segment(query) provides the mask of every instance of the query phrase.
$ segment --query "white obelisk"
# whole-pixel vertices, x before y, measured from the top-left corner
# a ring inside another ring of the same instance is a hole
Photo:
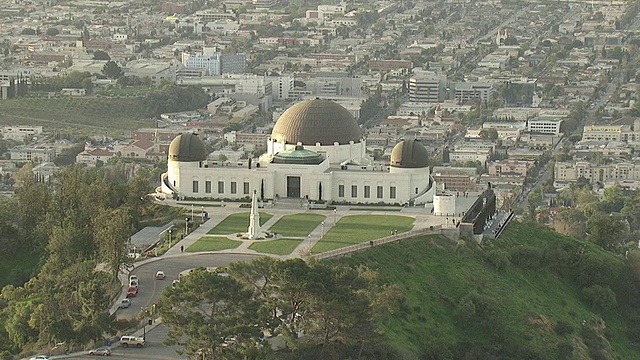
[[[255,189],[252,198],[250,217],[250,221],[248,229],[247,236],[250,239],[254,239],[258,238],[261,234],[260,219],[259,215],[258,202],[257,192]]]

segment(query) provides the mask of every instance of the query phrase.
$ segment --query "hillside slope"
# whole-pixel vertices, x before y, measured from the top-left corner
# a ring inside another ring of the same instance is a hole
[[[373,249],[339,260],[353,265],[362,264],[378,271],[383,282],[398,284],[405,296],[396,313],[382,320],[381,325],[390,344],[409,359],[640,359],[640,347],[634,347],[632,343],[640,343],[639,279],[633,275],[630,264],[593,245],[560,235],[536,224],[513,222],[498,241],[484,243],[481,247],[470,241],[453,242],[441,236],[422,237]]]

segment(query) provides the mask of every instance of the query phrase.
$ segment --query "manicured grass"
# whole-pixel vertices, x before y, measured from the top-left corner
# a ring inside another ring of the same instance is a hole
[[[222,235],[246,232],[248,228],[249,224],[249,212],[245,212],[239,213],[232,214],[228,216],[219,224],[210,230],[208,234]],[[260,224],[262,225],[272,217],[273,215],[266,213],[260,212]]]
[[[29,280],[37,268],[40,260],[40,254],[31,254],[26,252],[9,256],[0,252],[0,289],[6,285],[11,284],[18,286],[23,284]]]
[[[273,240],[257,241],[248,247],[260,253],[280,255],[287,255],[291,253],[304,239],[293,239],[283,238],[281,239]]]
[[[302,237],[306,236],[325,220],[326,216],[318,214],[297,214],[293,215],[287,215],[278,220],[269,230],[270,232],[280,234],[284,236]]]
[[[410,217],[394,215],[352,215],[343,217],[325,235],[312,249],[312,253],[319,253],[380,238],[391,235],[392,230],[396,230],[400,233],[411,230],[413,225],[414,219]]]
[[[236,248],[241,244],[241,241],[233,240],[223,237],[205,236],[204,238],[203,236],[185,250],[188,252],[217,251]]]
[[[503,359],[561,359],[559,345],[568,346],[572,353],[567,359],[593,359],[591,352],[600,346],[610,359],[640,359],[640,349],[632,346],[629,336],[637,312],[623,296],[630,285],[616,278],[627,272],[623,263],[619,258],[595,246],[563,236],[538,225],[512,222],[498,241],[486,241],[481,247],[471,240],[455,242],[441,236],[424,236],[376,247],[331,261],[356,266],[365,266],[379,273],[380,283],[393,284],[402,294],[393,313],[387,312],[377,321],[389,343],[407,359],[426,358],[438,358],[445,353],[454,359],[463,358],[474,349],[475,358],[491,358],[488,353],[492,352]],[[612,274],[614,279],[608,284],[617,295],[617,306],[610,310],[590,306],[583,294],[586,264],[580,264],[588,258],[599,259],[595,263]],[[510,255],[511,261],[504,269],[498,268],[491,262],[496,251],[503,251]],[[595,329],[600,340],[585,337],[584,327]],[[567,323],[569,330],[561,334],[556,327],[559,322]],[[537,250],[541,256],[539,262],[533,260]],[[603,327],[595,321],[600,317],[605,321]],[[576,255],[581,248],[584,252],[579,259]],[[602,344],[593,346],[599,340]]]

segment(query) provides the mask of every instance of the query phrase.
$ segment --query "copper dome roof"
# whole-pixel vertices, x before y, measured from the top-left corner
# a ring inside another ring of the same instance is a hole
[[[286,110],[277,121],[272,131],[271,138],[277,141],[283,141],[288,144],[314,145],[318,142],[322,145],[333,145],[334,143],[347,144],[351,141],[357,142],[361,141],[361,130],[355,119],[348,110],[336,103],[328,100],[314,99],[298,103]]]
[[[206,148],[204,143],[197,135],[190,133],[186,133],[178,136],[172,141],[169,147],[168,158],[169,160],[185,162],[200,161],[206,160]]]
[[[391,160],[390,164],[392,167],[405,168],[423,168],[428,167],[429,154],[426,148],[421,144],[419,140],[413,139],[407,139],[397,144],[393,149],[391,155]]]

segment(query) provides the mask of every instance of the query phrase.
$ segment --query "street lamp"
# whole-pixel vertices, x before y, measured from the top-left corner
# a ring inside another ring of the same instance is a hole
[[[308,234],[307,239],[308,237],[308,246],[311,247],[311,234]]]
[[[168,231],[169,237],[169,246],[171,246],[172,240],[172,230],[170,227]]]
[[[321,223],[321,234],[320,238],[322,238],[324,235],[324,227],[325,223],[323,220]]]
[[[192,223],[194,219],[194,206],[195,205],[191,204],[191,219]]]
[[[185,218],[185,237],[188,233],[188,228],[189,222],[189,218],[187,218],[189,217]]]
[[[334,222],[333,220],[334,226],[336,223],[336,217],[337,209],[334,208],[333,210],[334,220],[333,218]]]
[[[204,223],[204,208],[205,207],[201,206],[201,223]]]

